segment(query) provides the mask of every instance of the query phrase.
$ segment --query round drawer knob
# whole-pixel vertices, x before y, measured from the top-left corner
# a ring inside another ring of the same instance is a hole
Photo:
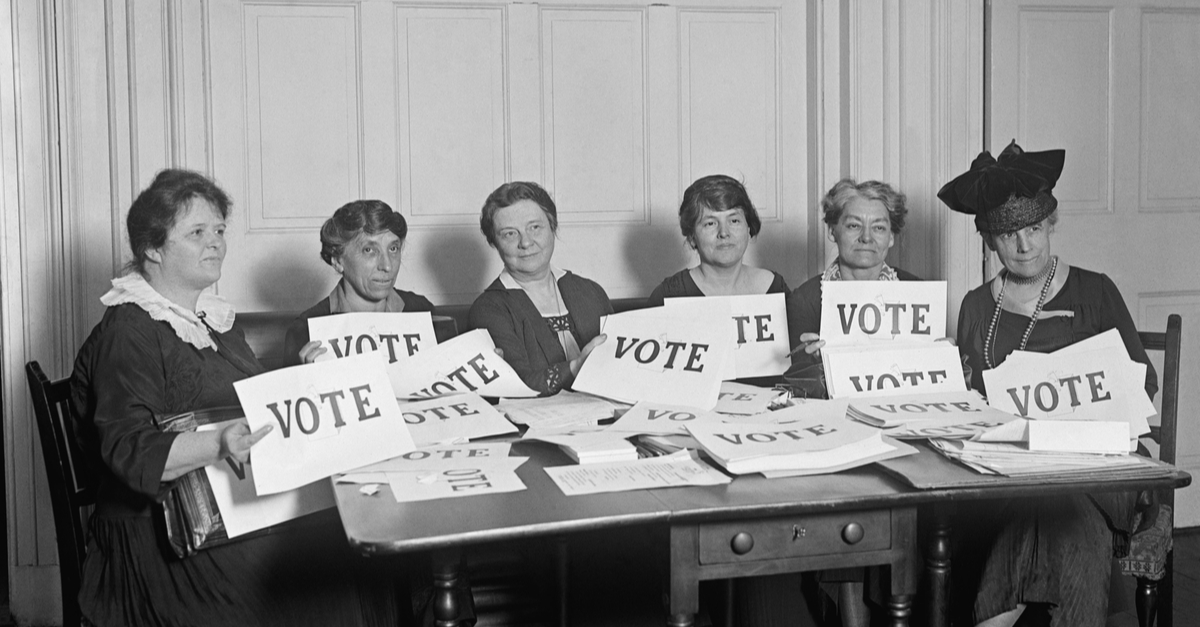
[[[743,532],[739,532],[731,539],[731,548],[736,555],[745,555],[753,549],[754,543],[754,539],[749,533]]]
[[[843,540],[848,544],[855,544],[862,540],[865,534],[863,527],[859,523],[853,522],[846,525],[842,530],[841,535]]]

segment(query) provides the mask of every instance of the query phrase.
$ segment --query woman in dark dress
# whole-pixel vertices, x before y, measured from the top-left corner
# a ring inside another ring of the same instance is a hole
[[[886,263],[886,256],[903,228],[907,212],[905,196],[888,184],[877,181],[857,182],[850,177],[837,182],[822,199],[823,219],[829,229],[828,238],[837,246],[837,257],[824,272],[810,279],[788,295],[789,328],[793,351],[803,345],[803,349],[793,353],[793,366],[802,367],[820,363],[819,351],[825,344],[820,335],[822,281],[848,280],[853,281],[913,281],[921,279],[903,270],[893,268]]]
[[[100,299],[108,308],[77,355],[71,382],[71,406],[82,446],[98,479],[96,508],[91,518],[78,601],[87,624],[103,626],[163,625],[393,625],[398,621],[390,579],[368,571],[350,550],[332,510],[276,527],[273,533],[205,550],[185,559],[175,558],[158,532],[152,515],[154,502],[164,497],[176,477],[230,457],[247,462],[251,448],[271,427],[251,433],[243,420],[208,432],[163,433],[156,428],[156,420],[182,412],[238,403],[232,383],[263,371],[238,330],[232,306],[206,290],[220,277],[225,250],[224,232],[230,204],[226,194],[201,174],[182,170],[164,170],[130,208],[127,225],[133,256],[131,273],[113,280],[113,288]]]
[[[1114,328],[1119,331],[1131,358],[1147,365],[1146,392],[1152,399],[1158,384],[1125,303],[1112,281],[1105,275],[1070,266],[1051,253],[1051,238],[1057,222],[1057,201],[1051,193],[1064,165],[1065,150],[1026,153],[1013,142],[995,159],[987,152],[981,153],[966,172],[945,185],[937,195],[953,210],[974,215],[976,227],[1004,266],[998,275],[963,298],[958,328],[958,345],[973,368],[973,386],[983,392],[982,371],[1000,365],[1013,350],[1050,352]],[[963,547],[969,554],[981,549],[979,584],[973,607],[974,621],[990,627],[1014,624],[1030,605],[1048,612],[1053,626],[1099,626],[1106,623],[1112,558],[1126,552],[1133,522],[1135,495],[1128,492],[1006,501],[973,512],[972,519],[956,526],[974,532]],[[956,574],[970,574],[956,566]]]
[[[489,195],[481,211],[480,228],[489,244],[496,249],[504,265],[504,270],[474,302],[469,312],[470,327],[487,329],[497,348],[527,386],[543,395],[552,395],[571,384],[589,353],[605,339],[600,330],[600,318],[614,311],[604,288],[592,281],[551,265],[558,225],[556,205],[547,192],[536,183],[512,182],[500,186]]]
[[[294,361],[289,364],[310,363],[327,350],[319,341],[309,341],[308,319],[316,317],[349,312],[426,312],[434,310],[432,303],[423,296],[394,288],[401,263],[401,252],[407,232],[407,225],[403,216],[380,200],[357,200],[342,206],[324,224],[320,233],[322,259],[341,275],[341,279],[328,296],[298,316],[287,329],[285,340],[285,355]]]
[[[698,266],[685,269],[664,279],[653,291],[647,301],[650,306],[662,305],[665,298],[676,297],[788,293],[788,288],[782,276],[772,271],[743,264],[743,259],[750,242],[761,231],[761,221],[743,185],[733,178],[723,175],[709,175],[696,180],[686,189],[679,211],[680,228],[687,245],[698,253]]]

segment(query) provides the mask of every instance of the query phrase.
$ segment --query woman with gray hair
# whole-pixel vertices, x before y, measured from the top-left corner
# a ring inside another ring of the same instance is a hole
[[[874,280],[905,281],[921,280],[913,274],[887,265],[886,256],[903,227],[907,212],[905,195],[897,191],[889,184],[873,180],[860,183],[852,178],[845,178],[835,183],[822,200],[823,218],[829,229],[828,238],[837,246],[838,256],[823,273],[813,277],[788,295],[789,330],[793,349],[793,365],[804,366],[819,363],[819,351],[825,344],[820,338],[821,300],[821,282],[843,280],[866,281]]]
[[[407,233],[407,223],[402,215],[381,200],[358,200],[343,205],[324,224],[320,232],[322,259],[341,275],[341,279],[328,296],[296,318],[288,328],[285,338],[285,355],[295,363],[311,363],[328,349],[317,341],[309,341],[308,319],[339,313],[364,312],[432,312],[433,304],[423,296],[394,288],[400,267],[402,247]]]

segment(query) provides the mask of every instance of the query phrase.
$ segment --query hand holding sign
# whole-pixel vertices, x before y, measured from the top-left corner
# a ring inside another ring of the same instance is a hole
[[[422,351],[405,360],[388,365],[388,373],[397,397],[427,397],[458,393],[474,392],[482,396],[501,397],[534,397],[538,394],[526,386],[519,376],[497,352],[491,337],[486,330],[477,329]]]
[[[821,335],[828,346],[856,345],[881,340],[932,340],[945,336],[947,313],[945,281],[822,281]]]
[[[387,356],[389,364],[412,356],[421,350],[437,344],[430,314],[426,312],[356,312],[309,318],[308,325],[312,341],[301,349],[301,359],[306,363],[382,350]]]
[[[271,494],[296,488],[339,472],[399,455],[415,448],[396,402],[379,353],[346,357],[339,360],[281,369],[236,382],[234,386],[250,427],[258,431],[269,425],[274,426],[254,448],[255,486],[259,495]]]
[[[643,400],[710,409],[716,404],[722,372],[730,351],[726,341],[729,321],[722,314],[699,310],[695,317],[684,319],[662,314],[662,307],[607,316],[601,321],[608,340],[597,347],[583,366],[573,386],[575,390],[633,403]]]

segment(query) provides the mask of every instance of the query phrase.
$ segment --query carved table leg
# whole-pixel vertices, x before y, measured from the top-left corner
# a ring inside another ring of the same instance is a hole
[[[912,595],[891,595],[887,603],[889,619],[891,627],[909,627],[912,613]]]
[[[934,507],[934,523],[926,559],[926,569],[929,586],[929,627],[948,627],[950,609],[951,535],[952,511],[949,507],[938,506]]]
[[[432,556],[433,566],[433,584],[434,588],[433,611],[436,627],[458,627],[458,619],[461,609],[456,592],[460,582],[460,572],[462,564],[461,555],[457,550],[438,551]]]

